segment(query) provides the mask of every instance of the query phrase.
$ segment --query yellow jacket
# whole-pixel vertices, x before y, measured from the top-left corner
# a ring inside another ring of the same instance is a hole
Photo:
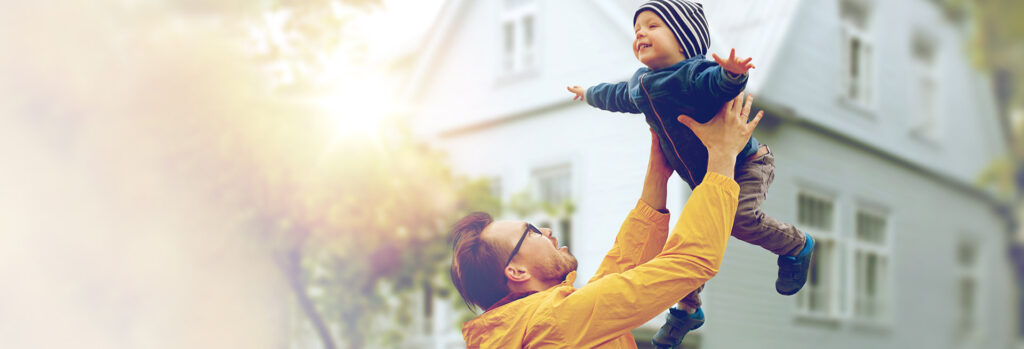
[[[693,191],[671,235],[666,239],[669,215],[661,213],[640,201],[627,217],[610,252],[606,255],[594,277],[583,287],[575,289],[572,285],[577,273],[572,271],[561,284],[489,310],[464,324],[462,331],[468,348],[637,348],[630,331],[653,318],[716,274],[720,265],[732,227],[740,188],[732,179],[709,171],[702,183]]]

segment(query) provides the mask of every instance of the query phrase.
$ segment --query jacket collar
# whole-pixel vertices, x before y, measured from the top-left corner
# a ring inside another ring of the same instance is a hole
[[[516,292],[510,293],[485,310],[485,312],[502,306],[515,301],[521,299],[538,292],[539,291],[528,291],[524,292]],[[567,274],[565,280],[559,285],[572,285],[575,280],[577,275],[576,271],[572,271]]]

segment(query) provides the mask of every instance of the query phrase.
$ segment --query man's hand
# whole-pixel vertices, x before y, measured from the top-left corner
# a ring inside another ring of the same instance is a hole
[[[583,101],[585,98],[585,89],[579,86],[575,86],[567,87],[568,91],[573,93],[576,95],[573,100],[578,100]]]
[[[731,49],[728,60],[724,60],[720,57],[713,53],[712,55],[715,61],[725,70],[731,73],[738,75],[746,74],[748,70],[755,68],[754,64],[751,64],[752,58],[740,59],[735,56],[735,49]]]
[[[708,171],[713,171],[731,177],[737,156],[749,140],[752,133],[763,116],[763,111],[759,111],[753,120],[747,122],[753,99],[752,95],[741,92],[736,98],[726,103],[723,107],[709,122],[702,124],[685,115],[679,115],[678,120],[690,128],[706,147],[709,155]]]

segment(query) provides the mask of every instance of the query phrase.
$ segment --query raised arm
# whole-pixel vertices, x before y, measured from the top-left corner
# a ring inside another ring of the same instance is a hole
[[[705,282],[717,273],[730,234],[738,200],[739,187],[732,177],[730,160],[734,166],[736,157],[760,119],[761,113],[750,122],[745,121],[752,98],[743,106],[741,95],[736,101],[729,103],[715,116],[714,121],[702,125],[687,117],[685,122],[699,124],[693,131],[709,149],[709,170],[703,182],[694,191],[686,205],[662,252],[650,261],[620,273],[609,274],[581,288],[569,296],[557,311],[569,314],[587,314],[589,321],[578,321],[578,317],[564,317],[559,324],[567,343],[575,347],[589,347],[619,336],[656,316],[678,300],[679,294],[686,294]]]
[[[748,70],[754,68],[750,58],[741,59],[736,57],[734,48],[727,59],[723,59],[717,55],[713,55],[716,62],[704,61],[677,71],[671,78],[682,80],[678,83],[686,90],[691,91],[693,98],[711,106],[713,111],[726,102],[734,98],[745,89],[748,78]],[[703,115],[693,115],[702,123],[709,121],[711,113]]]

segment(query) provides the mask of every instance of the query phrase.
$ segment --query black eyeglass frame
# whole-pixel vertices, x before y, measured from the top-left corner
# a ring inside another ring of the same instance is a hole
[[[532,231],[538,234],[543,235],[541,231],[530,223],[526,223],[526,228],[523,234],[514,248],[511,253],[506,263],[505,268],[511,263],[511,261],[518,252],[523,242],[528,234]]]

